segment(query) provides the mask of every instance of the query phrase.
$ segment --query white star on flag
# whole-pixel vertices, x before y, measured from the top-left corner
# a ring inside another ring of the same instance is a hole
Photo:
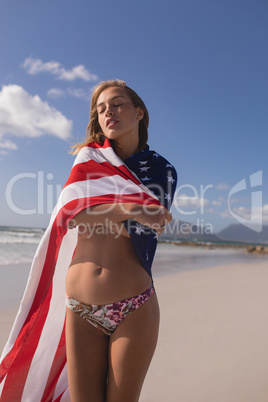
[[[141,172],[146,171],[146,173],[149,168],[150,170],[150,167],[143,167],[139,168]]]
[[[171,199],[170,193],[165,193],[165,200],[166,198],[169,202]]]
[[[137,225],[136,228],[136,232],[135,233],[140,235],[143,231],[144,233],[144,230],[141,225]]]
[[[168,182],[171,182],[173,184],[175,181],[175,179],[171,176],[167,176]]]
[[[142,165],[144,165],[148,162],[146,161],[140,161],[138,162]]]
[[[160,156],[159,154],[155,152],[153,155],[154,156],[157,158]]]
[[[147,181],[152,179],[150,178],[148,178],[147,176],[143,178],[140,179],[143,181]]]

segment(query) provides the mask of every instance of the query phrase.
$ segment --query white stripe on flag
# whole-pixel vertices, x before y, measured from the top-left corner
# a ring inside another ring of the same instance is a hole
[[[59,200],[56,206],[53,211],[51,220],[52,218],[54,220],[60,209],[70,202],[79,199],[83,199],[89,197],[97,197],[109,194],[129,195],[135,193],[143,193],[143,189],[131,180],[127,180],[118,175],[108,177],[106,176],[95,180],[91,180],[89,185],[88,180],[81,181],[73,183],[65,187],[60,195]]]
[[[55,400],[66,390],[66,386],[68,386],[67,369],[67,363],[66,363],[61,373],[56,386],[53,398],[53,402]],[[61,401],[66,401],[71,402],[70,396],[69,393],[69,389],[68,392],[65,391],[64,398],[62,396]],[[65,399],[68,397],[70,399]]]
[[[78,153],[73,165],[74,166],[80,163],[88,162],[89,160],[93,160],[100,163],[107,162],[113,165],[118,167],[119,166],[124,165],[123,161],[116,155],[111,147],[105,148],[99,148],[83,147]]]
[[[68,387],[62,396],[60,400],[62,402],[71,402],[71,400],[69,392],[69,388]],[[54,399],[53,400],[54,402]]]
[[[0,384],[0,396],[1,398],[2,391],[4,387],[5,383],[6,377],[4,379]]]
[[[25,385],[22,397],[23,402],[29,401],[29,395],[33,401],[37,401],[41,400],[47,381],[55,354],[57,350],[64,324],[66,307],[65,306],[65,279],[72,257],[76,244],[77,238],[69,230],[63,239],[59,252],[53,280],[52,293],[48,314],[42,332],[39,343],[32,361]],[[39,364],[41,360],[43,364]],[[38,383],[36,380],[38,377]]]
[[[142,183],[141,184],[139,177],[125,165],[125,164],[115,153],[111,147],[107,148],[100,148],[96,149],[96,148],[85,147],[80,150],[74,162],[73,166],[77,165],[77,164],[86,162],[92,159],[100,163],[107,162],[117,167],[119,166],[123,166],[140,182],[140,186],[143,190],[145,192],[155,199],[159,199]]]

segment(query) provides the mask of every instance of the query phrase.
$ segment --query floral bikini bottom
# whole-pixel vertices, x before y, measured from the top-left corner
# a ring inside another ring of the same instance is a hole
[[[71,298],[66,295],[66,306],[73,311],[78,314],[84,319],[94,326],[108,335],[112,334],[118,326],[129,314],[137,309],[147,302],[151,296],[156,292],[152,282],[150,287],[138,296],[133,297],[120,301],[109,304],[103,305],[90,305],[84,304],[76,300]]]

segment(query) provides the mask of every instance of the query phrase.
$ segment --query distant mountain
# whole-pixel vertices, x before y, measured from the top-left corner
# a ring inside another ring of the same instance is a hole
[[[159,240],[174,240],[201,242],[234,242],[239,243],[262,244],[268,244],[268,225],[264,225],[260,233],[254,231],[241,224],[232,224],[227,227],[218,233],[214,234],[209,231],[209,227],[204,224],[202,220],[197,222],[197,224],[181,221],[178,219],[173,219],[170,224],[169,223],[159,238]]]
[[[247,243],[268,244],[268,225],[264,225],[261,232],[259,233],[252,230],[241,224],[232,224],[227,227],[218,233],[217,232],[217,237],[221,239],[219,240],[226,241],[245,242]]]
[[[198,221],[199,224],[195,224],[178,220],[180,219],[173,219],[170,224],[168,224],[163,233],[160,235],[159,240],[180,240],[185,241],[208,242],[213,242],[222,241],[217,236],[213,234],[209,231],[209,227]]]

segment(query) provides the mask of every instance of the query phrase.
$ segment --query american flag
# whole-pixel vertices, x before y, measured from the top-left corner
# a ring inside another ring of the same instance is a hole
[[[151,167],[145,152],[153,152],[148,149],[135,155],[134,159],[129,158],[125,163],[115,154],[108,139],[106,139],[103,146],[93,143],[81,149],[76,158],[69,178],[62,191],[57,204],[52,214],[49,225],[38,247],[33,261],[26,288],[18,313],[9,338],[1,357],[0,374],[0,396],[1,402],[25,402],[70,401],[68,387],[65,344],[65,279],[77,242],[77,229],[68,230],[68,222],[80,211],[92,205],[132,202],[140,204],[152,204],[161,205],[157,195],[146,187],[146,181],[139,177],[146,177],[143,173],[150,177],[145,168],[140,172],[139,167]],[[135,246],[138,253],[143,257],[144,261],[148,261],[148,255],[140,248],[138,242]],[[137,233],[132,233],[131,239],[141,236]],[[148,240],[155,236],[152,230]],[[141,164],[137,163],[140,155]],[[153,259],[154,251],[150,254]],[[159,159],[156,157],[148,159]]]

